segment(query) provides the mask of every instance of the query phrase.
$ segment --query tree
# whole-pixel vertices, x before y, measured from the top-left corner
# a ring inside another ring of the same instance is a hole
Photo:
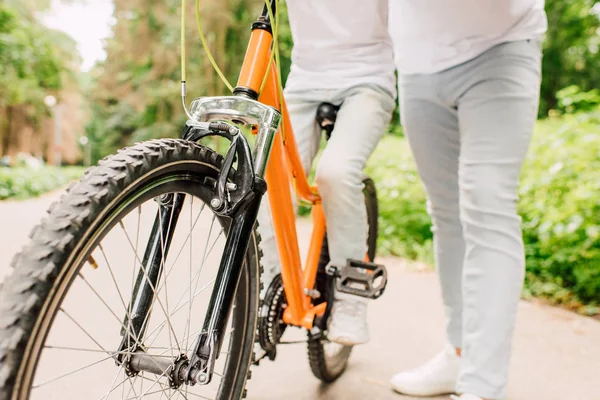
[[[87,128],[88,136],[92,138],[93,147],[100,150],[94,154],[96,158],[132,142],[158,137],[175,137],[179,135],[186,118],[181,105],[180,94],[180,0],[117,0],[115,4],[113,35],[106,44],[107,56],[105,61],[97,66],[93,72],[95,85],[91,91],[95,116]],[[251,24],[260,11],[263,2],[259,0],[202,0],[200,4],[203,28],[210,48],[217,62],[229,80],[234,83],[245,52]],[[206,56],[199,39],[195,19],[195,0],[188,0],[187,17],[187,82],[189,97],[207,96],[226,94],[226,90]]]
[[[44,138],[32,141],[32,136],[39,132],[44,119],[49,116],[49,111],[44,103],[44,98],[51,94],[59,98],[64,97],[72,98],[78,91],[76,72],[79,62],[75,41],[62,32],[46,28],[37,21],[32,10],[33,0],[22,2],[10,1],[15,7],[8,4],[0,4],[0,155],[24,150],[42,155],[41,142]],[[35,151],[30,148],[31,144],[35,145]]]
[[[541,94],[540,115],[544,116],[552,109],[556,109],[558,105],[557,92],[566,87],[576,85],[583,91],[588,91],[600,87],[600,18],[600,3],[595,0],[546,0],[546,9],[549,27],[544,44],[543,75]]]

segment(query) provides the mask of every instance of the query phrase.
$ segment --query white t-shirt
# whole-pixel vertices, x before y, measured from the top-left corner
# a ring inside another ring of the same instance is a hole
[[[387,27],[388,15],[388,0],[287,0],[288,13],[294,46],[292,52],[292,64],[286,85],[286,90],[319,89],[343,89],[362,84],[376,84],[395,95],[396,87],[395,69],[392,46]]]
[[[547,29],[547,21],[544,9],[544,0],[390,0],[390,34],[393,40],[396,65],[402,74],[431,74],[453,67],[476,57],[490,48],[503,42],[540,38]]]

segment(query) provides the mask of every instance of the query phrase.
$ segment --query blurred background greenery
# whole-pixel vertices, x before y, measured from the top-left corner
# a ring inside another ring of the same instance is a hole
[[[77,168],[67,170],[45,166],[34,160],[43,160],[49,164],[78,165],[92,163],[124,146],[150,138],[178,136],[186,118],[180,105],[179,24],[180,0],[114,0],[110,34],[104,42],[106,57],[83,71],[75,40],[59,30],[48,28],[42,18],[57,3],[50,0],[4,0],[0,6],[0,158],[0,199],[29,197],[57,187],[82,171]],[[527,256],[526,296],[542,296],[587,314],[598,314],[600,300],[600,3],[592,0],[545,0],[550,26],[544,44],[543,79],[537,130],[523,175],[520,209],[523,216]],[[404,139],[396,110],[394,122],[369,164],[369,172],[377,183],[381,205],[380,249],[384,253],[432,262],[430,220],[425,211],[425,198],[408,146]],[[235,82],[250,31],[249,27],[264,3],[260,0],[201,0],[202,23],[210,46],[229,80]],[[194,4],[188,4],[188,93],[192,96],[224,94],[226,89],[213,70],[202,49],[193,20]],[[284,79],[289,69],[292,41],[284,11],[280,32],[280,47]],[[69,3],[86,3],[86,0],[70,0]],[[57,128],[62,136],[59,143],[56,138]]]

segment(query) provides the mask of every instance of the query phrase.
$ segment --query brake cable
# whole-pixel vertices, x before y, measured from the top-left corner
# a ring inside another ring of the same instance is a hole
[[[262,92],[267,81],[274,60],[275,60],[277,77],[279,82],[281,82],[280,53],[279,50],[279,8],[279,0],[276,1],[276,9],[274,14],[269,0],[265,0],[265,4],[267,8],[270,20],[275,22],[273,29],[273,41],[271,54],[267,69],[263,78],[259,92]],[[184,109],[190,118],[186,100],[187,95],[186,80],[186,0],[182,0],[181,19],[181,92]],[[233,92],[234,88],[217,64],[204,34],[201,21],[200,0],[196,0],[195,7],[196,22],[202,45],[205,52],[213,68],[229,91]],[[280,105],[282,103],[283,95],[281,85],[277,87]]]

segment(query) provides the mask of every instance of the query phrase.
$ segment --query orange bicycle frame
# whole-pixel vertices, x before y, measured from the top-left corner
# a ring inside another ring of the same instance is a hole
[[[266,170],[267,193],[270,204],[277,246],[280,258],[282,279],[288,305],[283,317],[285,323],[312,329],[314,318],[325,313],[326,302],[313,307],[308,291],[314,287],[326,225],[320,197],[316,187],[310,185],[301,162],[283,95],[280,90],[281,84],[278,78],[275,62],[270,63],[273,37],[267,29],[253,29],[236,89],[237,92],[245,92],[258,94],[258,101],[275,108],[282,113],[282,123],[279,130],[275,136]],[[305,267],[302,269],[297,235],[291,188],[292,180],[295,184],[297,196],[312,204],[313,231]],[[261,93],[260,89],[266,75],[266,81]]]

